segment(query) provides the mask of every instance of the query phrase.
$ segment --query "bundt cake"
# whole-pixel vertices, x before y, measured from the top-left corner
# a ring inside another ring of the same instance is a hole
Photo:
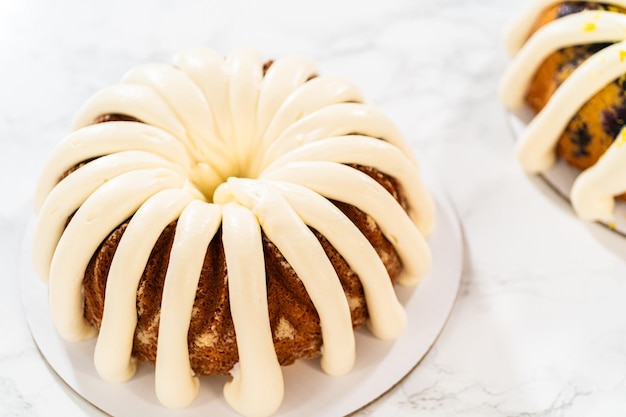
[[[235,50],[227,59],[208,49],[196,48],[175,55],[173,65],[145,64],[128,71],[120,84],[98,91],[80,110],[71,133],[57,146],[43,169],[35,196],[34,266],[38,275],[48,282],[51,318],[61,337],[73,341],[98,335],[94,356],[96,370],[105,381],[126,381],[134,374],[137,362],[154,362],[156,395],[166,407],[185,407],[198,392],[198,376],[216,374],[233,375],[224,388],[225,399],[237,412],[249,416],[271,415],[281,404],[283,393],[282,365],[321,355],[321,368],[330,375],[343,375],[352,368],[355,354],[354,328],[366,323],[377,338],[392,339],[401,334],[406,318],[392,283],[414,285],[428,271],[431,257],[425,238],[433,231],[434,204],[419,175],[417,164],[397,127],[376,108],[364,103],[359,89],[350,82],[331,76],[319,76],[315,63],[295,56],[267,62],[254,50]]]
[[[517,156],[522,166],[530,173],[540,173],[552,168],[557,156],[581,171],[573,183],[570,197],[574,210],[583,219],[611,222],[614,218],[615,197],[621,198],[626,191],[626,147],[621,146],[626,139],[626,133],[623,129],[626,121],[626,1],[575,1],[535,0],[532,4],[511,28],[507,38],[507,46],[514,58],[502,79],[500,94],[505,105],[514,112],[527,105],[535,115],[520,136],[517,145]]]

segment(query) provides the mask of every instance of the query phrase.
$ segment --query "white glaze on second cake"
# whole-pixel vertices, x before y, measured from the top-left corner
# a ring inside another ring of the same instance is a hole
[[[238,50],[226,59],[207,49],[192,49],[175,56],[174,65],[144,65],[130,71],[120,84],[97,92],[80,111],[71,134],[57,147],[44,169],[35,198],[38,220],[35,233],[34,260],[36,272],[49,283],[52,320],[62,336],[69,340],[82,340],[97,333],[84,319],[81,288],[85,268],[100,243],[116,227],[131,217],[114,256],[107,281],[105,306],[95,353],[96,369],[105,380],[121,382],[133,376],[136,365],[131,353],[136,323],[136,292],[151,249],[167,224],[178,220],[162,297],[156,365],[156,393],[163,405],[183,408],[195,398],[199,382],[192,372],[188,355],[187,336],[198,279],[207,246],[221,225],[231,305],[240,361],[231,372],[233,378],[224,388],[224,396],[234,409],[247,416],[269,416],[280,406],[284,390],[281,370],[274,350],[268,316],[261,231],[276,245],[302,281],[320,317],[323,342],[322,369],[332,375],[348,373],[354,364],[354,337],[348,302],[333,267],[310,227],[322,233],[358,275],[364,287],[371,331],[380,338],[393,339],[403,330],[406,318],[380,257],[356,226],[329,199],[351,204],[370,216],[397,250],[403,265],[402,284],[415,284],[430,268],[430,254],[425,238],[433,229],[434,203],[419,177],[416,162],[396,127],[374,107],[363,103],[360,91],[353,84],[334,77],[317,76],[316,65],[304,58],[284,58],[272,63],[264,77],[262,56],[251,50]],[[406,196],[409,213],[375,180],[346,164],[369,166],[396,179]],[[122,114],[139,120],[92,124],[99,115]],[[82,163],[78,168],[59,181],[64,173]]]
[[[545,9],[561,2],[553,0],[539,0],[534,2],[512,27],[508,34],[506,45],[515,58],[501,79],[500,96],[504,104],[513,111],[519,110],[524,104],[524,98],[533,76],[546,58],[561,48],[576,45],[606,42],[614,44],[596,53],[580,65],[559,87],[542,110],[535,116],[518,138],[517,157],[524,169],[530,173],[541,173],[551,168],[556,161],[555,149],[559,138],[571,119],[584,104],[608,84],[626,73],[626,15],[609,11],[584,11],[563,17],[549,23],[530,36],[530,31],[536,20]],[[575,210],[580,217],[589,220],[611,221],[613,217],[613,197],[626,191],[626,186],[621,178],[626,177],[626,153],[614,149],[620,141],[616,141],[597,163],[582,173],[574,182],[571,199]],[[626,1],[613,0],[600,2],[626,8]]]

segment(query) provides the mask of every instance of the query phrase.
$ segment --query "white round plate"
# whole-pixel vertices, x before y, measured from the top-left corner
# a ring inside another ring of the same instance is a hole
[[[283,369],[285,380],[285,399],[275,417],[296,416],[343,416],[359,410],[385,393],[406,376],[421,360],[431,347],[444,327],[457,295],[462,270],[463,256],[462,231],[453,207],[439,187],[434,192],[438,210],[436,230],[429,240],[433,255],[432,271],[414,288],[397,287],[399,297],[407,312],[409,326],[396,341],[382,341],[375,338],[364,328],[357,331],[357,360],[354,368],[347,376],[331,377],[321,371],[318,360],[300,361]],[[143,415],[152,417],[239,416],[223,399],[222,388],[227,379],[219,376],[202,378],[200,392],[192,404],[184,410],[172,410],[162,407],[154,394],[154,367],[149,364],[141,364],[136,375],[128,383],[116,384],[108,383],[100,379],[93,364],[94,340],[76,343],[66,342],[59,337],[51,322],[48,311],[47,286],[35,276],[31,266],[30,252],[33,221],[27,231],[20,261],[21,270],[19,275],[22,300],[26,318],[33,338],[43,357],[61,380],[86,401],[104,413],[118,417]]]
[[[571,205],[570,197],[571,189],[576,178],[580,174],[580,170],[571,166],[561,159],[557,159],[557,161],[553,167],[544,173],[538,175],[555,193],[567,201]],[[604,222],[597,222],[614,232],[626,237],[626,203],[617,199],[615,211],[615,221],[611,224]],[[532,118],[532,114],[528,109],[524,109],[518,114],[508,113],[508,119],[516,140],[526,128],[528,123]]]

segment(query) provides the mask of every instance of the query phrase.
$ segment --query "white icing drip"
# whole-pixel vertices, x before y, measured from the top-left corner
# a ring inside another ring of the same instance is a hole
[[[229,93],[230,115],[232,127],[231,153],[236,154],[236,164],[235,171],[230,175],[237,176],[247,176],[250,159],[251,150],[258,151],[257,146],[258,138],[255,131],[257,107],[260,87],[262,82],[262,71],[263,61],[261,55],[254,51],[243,49],[234,50],[226,61],[227,70],[231,75],[229,82]]]
[[[198,161],[203,161],[213,167],[221,174],[227,173],[230,162],[228,156],[230,151],[221,142],[214,139],[216,135],[212,118],[205,115],[212,114],[202,92],[190,78],[182,71],[164,64],[146,64],[130,70],[123,78],[123,83],[143,84],[152,87],[164,102],[168,104],[172,112],[185,128],[185,138],[178,138],[182,141],[188,141],[193,149],[192,153]]]
[[[82,128],[70,134],[56,147],[43,169],[35,194],[35,208],[38,212],[47,196],[55,186],[61,176],[69,169],[84,161],[104,155],[130,150],[140,150],[152,153],[172,162],[189,176],[191,162],[184,148],[173,136],[162,130],[146,124],[131,122],[107,122]]]
[[[134,364],[130,357],[133,340],[137,286],[152,247],[164,227],[180,215],[164,286],[156,366],[156,390],[160,401],[171,407],[183,407],[194,398],[198,385],[190,367],[186,341],[199,272],[211,237],[220,225],[219,209],[223,210],[222,228],[231,304],[240,360],[223,392],[232,407],[247,416],[272,414],[280,405],[284,391],[281,371],[274,351],[267,309],[265,273],[259,221],[267,234],[302,279],[320,313],[324,343],[322,366],[327,373],[347,373],[354,360],[354,341],[348,303],[331,264],[308,225],[323,233],[363,281],[373,332],[384,339],[396,336],[404,325],[404,317],[383,264],[373,247],[343,213],[321,195],[354,205],[371,216],[398,251],[409,277],[400,279],[406,284],[423,276],[431,258],[420,233],[390,193],[366,175],[333,161],[371,166],[396,178],[406,195],[413,218],[424,234],[430,232],[434,215],[432,200],[420,181],[414,157],[394,124],[372,105],[339,102],[363,100],[359,90],[350,83],[331,77],[319,77],[307,82],[318,71],[313,62],[302,58],[284,58],[273,63],[263,78],[261,56],[249,50],[238,50],[226,60],[211,50],[197,48],[182,52],[173,59],[178,70],[160,65],[147,65],[129,71],[122,84],[102,90],[89,100],[78,115],[74,131],[60,145],[45,166],[34,202],[40,214],[34,251],[38,271],[44,279],[50,266],[50,298],[53,320],[63,337],[74,340],[93,335],[93,330],[83,319],[81,285],[85,269],[96,248],[114,228],[133,215],[116,251],[108,278],[104,316],[95,354],[96,367],[107,380],[124,380],[132,375]],[[125,114],[143,122],[112,122],[90,125],[99,115]],[[217,188],[230,175],[261,176],[279,181],[233,179]],[[69,169],[94,158],[58,183],[58,179]],[[200,191],[210,198],[215,190],[215,205],[205,204]],[[332,138],[354,133],[384,140],[356,137]],[[76,210],[66,229],[64,222]]]
[[[397,127],[376,108],[369,105],[358,103],[340,103],[321,108],[288,127],[267,149],[263,156],[262,168],[269,166],[273,161],[291,150],[308,143],[325,139],[329,137],[356,133],[376,138],[381,138],[404,151],[409,157],[413,158],[412,154],[405,143],[402,134],[398,131]]]
[[[220,162],[225,160],[226,150],[216,146],[210,156],[203,156],[201,151],[187,134],[186,127],[168,103],[159,94],[163,95],[175,105],[190,97],[196,97],[196,105],[198,97],[192,93],[183,94],[178,91],[188,89],[189,85],[183,81],[185,76],[175,76],[176,72],[164,71],[158,66],[144,66],[135,72],[131,70],[125,78],[126,83],[113,86],[101,90],[92,96],[83,107],[75,120],[73,129],[78,129],[91,124],[100,116],[108,114],[120,114],[133,117],[146,124],[155,126],[171,134],[182,144],[186,147],[188,153],[193,159],[190,169],[190,177],[198,184],[200,189],[207,195],[211,195],[215,188],[226,176],[219,176]],[[197,127],[192,125],[189,129],[195,132],[203,126]],[[133,79],[146,84],[129,83]],[[192,114],[189,118],[197,123],[197,118]],[[180,98],[181,94],[188,97]]]
[[[399,149],[384,141],[360,135],[343,136],[327,138],[321,141],[307,144],[290,151],[274,161],[264,172],[265,175],[291,162],[304,161],[328,161],[342,163],[358,164],[372,167],[399,180],[402,189],[408,200],[410,216],[424,236],[429,236],[434,228],[434,203],[428,191],[420,180],[415,183],[414,179],[420,177],[417,166]],[[413,179],[410,183],[403,181]]]
[[[595,54],[578,67],[561,85],[544,108],[531,122],[519,138],[517,146],[517,155],[520,162],[527,171],[533,173],[542,172],[548,169],[554,164],[556,157],[554,149],[560,135],[576,112],[592,97],[609,83],[614,80],[626,71],[626,62],[624,55],[626,48],[626,40],[608,47]]]
[[[370,329],[375,336],[384,339],[394,339],[400,335],[405,326],[406,320],[404,309],[398,301],[389,276],[382,261],[378,256],[374,248],[360,231],[337,207],[321,196],[305,187],[275,180],[272,184],[287,200],[302,221],[322,234],[344,258],[352,270],[358,275],[363,287],[366,301],[370,315],[368,324]]]
[[[274,244],[292,267],[305,287],[319,315],[324,349],[321,364],[325,372],[334,375],[343,375],[352,368],[354,361],[354,338],[349,307],[338,277],[320,242],[279,192],[274,189],[268,182],[231,178],[216,191],[215,202],[225,203],[231,198],[248,208],[256,215],[266,235]]]
[[[151,86],[127,83],[107,87],[94,94],[84,105],[77,115],[73,125],[72,131],[91,124],[99,117],[108,114],[121,114],[134,117],[140,121],[159,128],[171,134],[190,150],[192,146],[186,135],[185,129],[171,109]]]
[[[226,71],[224,58],[212,50],[205,48],[191,48],[176,55],[173,60],[174,64],[188,75],[202,91],[210,109],[210,115],[213,119],[213,123],[217,130],[220,141],[225,145],[232,136],[232,130],[228,100],[229,75]]]
[[[49,285],[49,295],[52,320],[62,337],[68,340],[82,340],[95,335],[95,330],[87,323],[83,317],[82,282],[85,270],[92,255],[107,235],[133,213],[153,194],[163,189],[179,187],[185,185],[186,179],[175,172],[159,168],[148,170],[139,170],[123,174],[104,184],[85,201],[72,218],[58,243],[51,263]]]
[[[288,57],[274,62],[267,71],[262,83],[259,96],[259,103],[257,111],[257,132],[260,137],[265,137],[267,128],[272,121],[276,113],[290,94],[297,88],[303,84],[318,71],[316,64],[310,60],[304,58],[294,57]]]
[[[36,272],[44,281],[48,281],[50,264],[56,247],[65,227],[67,220],[85,201],[91,194],[108,181],[122,174],[132,171],[153,168],[165,168],[176,171],[180,168],[159,156],[143,151],[124,151],[93,160],[65,178],[51,191],[40,212],[36,225],[34,234],[33,253],[38,255],[33,258],[33,264]]]
[[[224,386],[224,395],[229,404],[240,413],[247,416],[268,416],[275,412],[282,402],[284,390],[282,374],[274,348],[268,316],[267,295],[264,259],[261,234],[257,219],[249,210],[235,203],[226,203],[223,207],[223,242],[228,274],[228,282],[231,311],[237,342],[239,357],[238,369],[233,374],[233,379]]]
[[[430,251],[423,237],[413,225],[411,219],[391,195],[379,184],[371,178],[357,170],[344,165],[325,161],[315,162],[292,162],[260,178],[264,179],[286,181],[304,186],[328,198],[347,203],[356,207],[373,217],[385,236],[395,247],[403,263],[403,270],[399,278],[399,282],[406,285],[412,285],[418,282],[428,271],[431,263],[431,256]]]
[[[124,382],[134,375],[136,366],[131,357],[137,317],[137,294],[138,286],[151,252],[157,240],[167,225],[178,218],[184,207],[194,199],[188,192],[178,189],[166,189],[155,194],[142,204],[130,220],[115,252],[107,278],[103,315],[94,357],[95,366],[100,376],[105,380],[112,382]]]
[[[612,12],[600,11],[583,11],[556,20],[545,26],[532,36],[516,56],[512,64],[507,68],[501,80],[500,97],[504,104],[511,109],[519,109],[524,103],[524,98],[533,77],[542,63],[554,52],[568,46],[605,42],[620,41],[626,39],[626,15]]]
[[[337,77],[324,76],[315,78],[295,89],[284,101],[274,116],[261,141],[261,150],[267,149],[287,128],[297,121],[319,109],[335,104],[349,102],[359,102],[363,99],[360,91],[355,85]],[[253,163],[253,169],[256,170],[262,161],[263,151],[260,151]]]
[[[521,48],[530,36],[530,32],[535,22],[543,11],[552,6],[563,2],[563,0],[534,0],[518,17],[516,21],[511,25],[505,37],[505,45],[510,54],[513,55]],[[618,6],[626,8],[626,0],[602,0],[601,3]],[[590,0],[569,0],[574,2],[578,1],[582,2]]]
[[[179,408],[187,406],[196,396],[199,385],[198,378],[194,376],[190,364],[188,346],[188,332],[199,279],[207,249],[221,222],[221,208],[217,205],[194,201],[182,212],[178,221],[164,285],[161,307],[155,377],[155,389],[159,401],[168,407]]]
[[[595,221],[614,221],[614,197],[626,191],[626,145],[626,130],[622,129],[617,139],[594,165],[581,173],[574,183],[571,193],[572,204],[578,216],[584,220]]]

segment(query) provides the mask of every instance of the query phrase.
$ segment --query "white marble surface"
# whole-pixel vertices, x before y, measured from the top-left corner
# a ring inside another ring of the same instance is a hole
[[[0,416],[81,416],[90,411],[51,375],[33,344],[22,315],[17,285],[19,248],[28,216],[35,179],[46,155],[67,130],[73,114],[91,93],[118,80],[130,66],[149,61],[166,61],[181,47],[207,45],[225,53],[240,45],[258,46],[269,57],[300,53],[317,59],[324,73],[344,75],[360,84],[369,100],[380,105],[397,123],[422,158],[436,167],[457,206],[466,232],[466,258],[460,295],[443,334],[418,368],[401,384],[357,416],[537,416],[626,416],[626,241],[601,228],[579,222],[568,207],[539,182],[524,175],[514,161],[513,144],[504,113],[495,96],[497,81],[508,59],[501,45],[502,28],[525,3],[499,0],[293,1],[111,1],[105,2],[0,0],[0,171],[2,196],[0,215]]]

